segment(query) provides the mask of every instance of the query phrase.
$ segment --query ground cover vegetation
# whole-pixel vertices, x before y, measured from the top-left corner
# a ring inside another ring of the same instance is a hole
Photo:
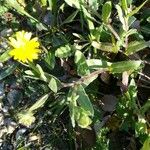
[[[46,0],[0,0],[0,149],[5,150],[70,150],[150,150],[150,46],[150,1],[146,0]]]

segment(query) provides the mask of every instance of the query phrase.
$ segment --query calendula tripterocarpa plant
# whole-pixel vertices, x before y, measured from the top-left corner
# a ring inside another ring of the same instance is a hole
[[[139,142],[143,150],[148,150],[150,141],[148,111],[150,105],[148,100],[140,103],[137,94],[137,83],[141,81],[138,74],[143,75],[142,70],[146,62],[140,53],[142,50],[149,47],[150,43],[147,39],[147,33],[142,33],[135,25],[138,21],[137,16],[143,7],[147,4],[148,0],[139,3],[135,3],[130,0],[109,1],[87,0],[65,0],[63,1],[51,0],[31,1],[17,0],[4,0],[0,3],[3,11],[1,27],[6,26],[11,29],[5,31],[7,34],[2,37],[2,41],[6,42],[7,47],[2,47],[0,60],[5,66],[0,75],[0,80],[4,80],[12,76],[21,83],[24,93],[24,98],[16,104],[11,101],[13,113],[13,118],[20,124],[30,128],[36,124],[35,128],[41,125],[48,116],[48,122],[55,122],[60,119],[58,116],[65,115],[65,117],[69,116],[69,121],[64,119],[64,126],[70,131],[69,135],[72,140],[77,137],[73,134],[81,128],[91,130],[94,128],[97,137],[96,144],[93,149],[100,147],[103,149],[111,149],[111,142],[105,137],[108,132],[115,132],[120,130],[127,133],[131,130],[133,133],[132,140],[139,138]],[[108,103],[105,100],[99,105],[101,97],[110,94],[116,97],[115,104],[110,104],[113,109],[107,108]],[[107,111],[111,117],[105,121],[105,116]],[[103,133],[104,128],[106,125],[109,130]],[[71,130],[66,127],[67,122],[71,126]],[[145,20],[149,23],[149,15]],[[7,97],[8,101],[12,98]],[[107,89],[103,90],[104,86]],[[41,118],[40,113],[43,115]]]

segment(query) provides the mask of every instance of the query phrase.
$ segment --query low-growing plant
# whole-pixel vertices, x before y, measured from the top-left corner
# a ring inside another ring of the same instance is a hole
[[[146,40],[149,33],[144,33],[135,26],[135,22],[142,21],[137,17],[142,8],[149,2],[146,0],[137,5],[137,1],[127,0],[111,1],[99,0],[63,0],[65,1],[53,0],[28,1],[22,0],[3,0],[0,2],[1,32],[1,48],[0,63],[2,63],[2,68],[0,72],[0,81],[7,83],[12,85],[13,78],[15,78],[15,84],[19,84],[19,86],[15,85],[15,88],[11,85],[6,93],[7,97],[3,99],[10,103],[10,115],[18,124],[18,126],[23,126],[27,127],[33,132],[38,128],[42,128],[46,119],[48,126],[53,125],[60,120],[61,124],[58,128],[59,132],[51,133],[55,138],[60,131],[62,138],[69,143],[66,149],[84,149],[81,144],[79,148],[77,145],[78,141],[76,135],[79,129],[84,130],[88,129],[92,131],[97,121],[99,122],[99,130],[95,130],[97,139],[95,144],[92,149],[111,149],[107,136],[112,132],[119,131],[126,133],[132,132],[131,138],[138,139],[139,145],[145,150],[150,149],[149,117],[146,117],[150,107],[150,103],[147,98],[143,104],[137,95],[138,91],[139,74],[144,76],[142,72],[144,67],[149,62],[140,55],[141,50],[145,49],[150,47],[150,41]],[[103,121],[108,112],[98,105],[101,97],[110,93],[117,98],[116,106],[112,111],[108,111],[110,118]],[[113,87],[116,87],[116,91],[101,92],[102,86],[101,82],[105,83]],[[23,91],[23,96],[15,97],[13,100],[14,95],[8,96],[13,89]],[[115,117],[119,121],[117,125],[113,124],[109,124]],[[44,146],[52,147],[50,140],[48,144],[43,142],[39,147]],[[54,146],[59,148],[59,143],[52,142]],[[117,84],[113,84],[111,78],[117,81]],[[149,23],[149,12],[146,18]],[[67,131],[68,139],[64,136]],[[22,143],[18,148],[22,147]]]

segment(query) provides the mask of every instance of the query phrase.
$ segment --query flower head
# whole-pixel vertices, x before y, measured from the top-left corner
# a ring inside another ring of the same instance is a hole
[[[20,31],[15,34],[15,38],[10,37],[9,39],[10,41],[10,45],[14,47],[15,48],[11,50],[9,54],[14,57],[14,59],[20,62],[24,62],[23,63],[30,61],[32,62],[34,59],[38,59],[38,53],[42,52],[41,51],[39,48],[39,42],[37,41],[38,39],[36,37],[31,39],[32,33],[23,31]]]
[[[28,127],[35,121],[35,117],[34,117],[32,112],[24,111],[21,112],[17,115],[19,120],[19,124],[20,123]]]

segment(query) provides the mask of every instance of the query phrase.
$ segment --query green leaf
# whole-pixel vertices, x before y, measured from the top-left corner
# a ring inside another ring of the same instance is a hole
[[[137,33],[137,29],[131,29],[127,31],[125,35],[127,37],[133,34],[136,34]]]
[[[40,78],[40,72],[38,68],[36,67],[38,66],[34,66],[36,65],[32,62],[28,62],[29,65],[32,70],[32,74],[33,73],[35,77]]]
[[[81,76],[88,75],[90,72],[88,66],[86,62],[86,59],[84,55],[81,51],[77,50],[76,49],[75,56],[75,62],[77,66],[77,71],[79,76]]]
[[[112,43],[102,42],[92,41],[92,45],[94,48],[99,49],[103,51],[110,52],[117,53],[119,49],[120,48],[115,45],[112,45]]]
[[[101,0],[100,1],[98,0],[88,0],[89,7],[95,11],[97,11],[99,6],[99,4]]]
[[[77,85],[74,90],[75,90],[76,94],[79,96],[77,100],[77,101],[81,107],[82,108],[90,114],[88,115],[94,116],[94,111],[93,106],[89,98],[84,89],[82,85]]]
[[[9,55],[10,50],[7,50],[7,51],[3,53],[0,57],[0,62],[2,63],[6,61],[12,57]]]
[[[73,47],[71,45],[67,44],[67,45],[62,46],[58,48],[57,49],[55,52],[55,56],[61,58],[66,58],[72,55],[73,51]]]
[[[148,1],[149,0],[146,0],[146,1],[142,3],[139,7],[137,7],[132,11],[128,14],[128,17],[130,17],[137,13]]]
[[[47,64],[49,68],[50,69],[54,69],[55,63],[55,53],[53,51],[49,51],[46,55],[46,58],[44,59]]]
[[[85,88],[86,87],[95,80],[98,76],[99,75],[95,75],[91,76],[91,77],[86,79],[86,77],[83,83],[82,84],[83,87]]]
[[[55,0],[48,0],[49,7],[47,8],[50,9],[51,11],[55,11],[57,6],[57,1]]]
[[[46,75],[48,85],[51,90],[56,93],[60,88],[61,90],[62,85],[59,79],[58,79],[54,76],[50,74],[46,73],[45,72],[45,77]]]
[[[88,59],[90,60],[86,60],[87,64],[88,65],[90,69],[95,69],[106,68],[110,66],[111,64],[112,63],[99,59]]]
[[[29,14],[29,13],[25,11],[24,7],[20,5],[17,1],[18,0],[6,0],[7,7],[8,5],[10,8],[14,8],[16,11],[22,15],[24,15],[28,17],[38,23],[40,23],[41,27],[46,30],[48,29],[40,22],[35,18]]]
[[[133,2],[133,0],[127,0],[128,5],[131,5]]]
[[[147,41],[134,41],[130,43],[129,42],[128,48],[127,48],[125,53],[126,55],[130,55],[135,53],[145,48],[150,46],[150,41],[145,42]]]
[[[120,6],[118,5],[116,5],[116,7],[118,14],[119,19],[123,26],[123,30],[127,31],[126,30],[126,25],[124,17],[123,12]]]
[[[145,118],[142,116],[138,116],[138,120],[135,124],[135,133],[136,137],[140,137],[142,135],[146,135],[147,133],[147,127]]]
[[[80,3],[84,1],[82,0],[65,0],[65,1],[68,5],[72,7],[77,7],[75,8],[80,9]]]
[[[33,70],[31,71],[32,70],[27,70],[26,69],[25,74],[28,74],[23,77],[25,77],[36,80],[39,80],[39,77],[36,77],[34,73],[33,74]]]
[[[57,93],[57,89],[58,91],[57,86],[57,81],[53,78],[51,78],[49,84],[48,85],[53,92],[56,93]]]
[[[78,13],[80,11],[78,10],[77,10],[73,12],[68,18],[63,21],[61,25],[63,25],[74,21],[74,19]]]
[[[129,16],[128,23],[129,28],[136,20],[137,19],[133,16],[131,16],[130,18]]]
[[[109,1],[105,3],[102,8],[102,18],[103,22],[107,24],[108,22],[109,24],[109,19],[111,15],[112,5],[111,1]]]
[[[128,87],[128,91],[125,93],[126,97],[129,97],[130,104],[129,104],[132,109],[134,109],[134,111],[137,111],[138,109],[136,102],[137,98],[137,87],[134,79],[131,79],[130,83]]]
[[[109,71],[112,73],[122,73],[126,71],[132,71],[136,70],[140,67],[141,63],[141,61],[120,61],[122,62],[111,63],[113,64],[109,67]]]
[[[85,19],[87,22],[88,26],[90,30],[93,29],[94,29],[94,25],[92,21],[90,20],[92,20],[96,21],[94,17],[92,17],[88,10],[85,8],[85,4],[86,5],[84,0],[65,0],[66,3],[72,7],[74,7],[83,12]]]
[[[36,66],[32,63],[30,62],[29,64],[32,69],[33,69],[32,72],[32,73],[28,71],[26,71],[26,73],[32,76],[34,75],[34,76],[40,80],[44,81],[44,82],[48,83],[49,88],[54,92],[56,93],[61,87],[62,84],[61,84],[60,80],[59,80],[54,76],[43,71],[43,70],[40,65],[37,64]]]
[[[45,94],[45,95],[38,99],[36,103],[31,106],[28,110],[30,112],[34,111],[39,108],[42,107],[48,98],[49,96],[49,94]]]
[[[8,8],[4,6],[0,5],[0,16],[7,12],[8,12]]]
[[[148,17],[147,20],[150,24],[150,17]]]
[[[88,128],[89,126],[92,122],[92,121],[89,116],[89,113],[83,109],[81,108],[83,107],[75,107],[75,119],[80,127],[83,128]]]
[[[36,68],[37,68],[39,73],[40,79],[46,82],[47,82],[47,79],[44,72],[42,68],[38,63],[36,66]]]
[[[92,122],[92,121],[88,115],[82,115],[78,121],[77,121],[79,126],[82,128],[87,128]]]
[[[17,10],[18,13],[25,15],[29,17],[38,22],[37,20],[25,11],[24,7],[20,5],[17,1],[18,0],[6,0],[6,2],[8,6],[13,8]]]
[[[121,5],[126,14],[127,14],[128,10],[128,5],[127,0],[121,0]]]
[[[77,96],[74,90],[74,89],[71,88],[69,91],[67,98],[67,100],[69,103],[69,107],[71,122],[73,127],[75,127],[75,118],[76,114],[75,109],[77,106],[77,102],[76,101],[78,97]]]
[[[149,98],[145,104],[144,104],[140,110],[143,115],[144,115],[144,113],[148,111],[150,108],[150,100]]]
[[[137,108],[136,102],[137,96],[137,87],[136,87],[134,79],[132,79],[129,85],[128,90],[128,91],[121,96],[119,102],[118,102],[116,110],[118,115],[123,119],[128,118],[126,119],[130,119],[132,116],[133,110],[135,111]],[[124,123],[127,124],[127,122]]]
[[[11,65],[6,69],[0,71],[0,80],[2,80],[8,76],[13,73],[13,71],[17,68],[18,64],[13,64]]]
[[[145,141],[141,150],[149,150],[150,148],[150,137],[148,137]]]
[[[42,5],[42,6],[46,6],[47,4],[47,0],[40,0]]]

